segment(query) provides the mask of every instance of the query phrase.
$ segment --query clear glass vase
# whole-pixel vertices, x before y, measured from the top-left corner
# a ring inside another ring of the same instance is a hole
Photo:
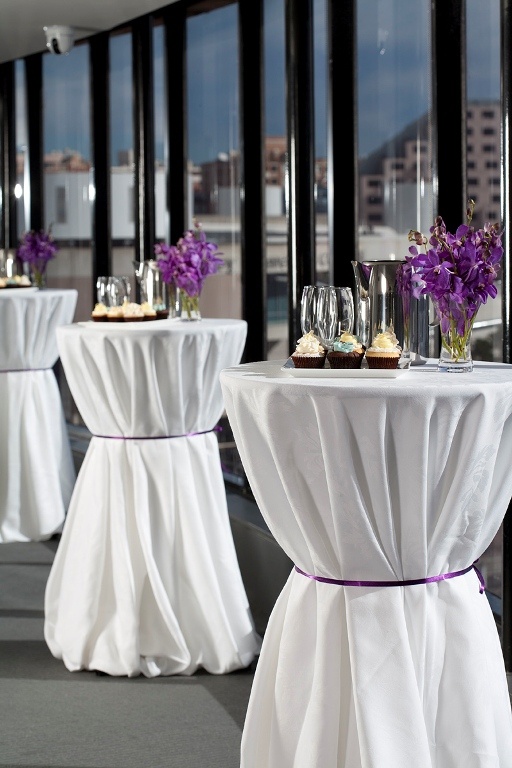
[[[179,298],[181,310],[180,316],[182,320],[189,321],[196,321],[201,320],[201,314],[199,304],[199,295],[194,296],[190,296],[184,291],[180,289],[179,292]]]
[[[34,286],[40,289],[46,288],[47,280],[46,269],[38,269],[40,270],[34,268],[31,273],[31,281]]]
[[[438,365],[438,371],[454,373],[472,372],[473,368],[473,362],[471,348],[471,339],[473,327],[476,318],[477,310],[465,303],[447,302],[441,303],[433,301],[440,326],[441,347]]]

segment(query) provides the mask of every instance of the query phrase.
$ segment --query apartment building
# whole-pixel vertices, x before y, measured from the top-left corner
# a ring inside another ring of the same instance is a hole
[[[404,220],[407,215],[407,200],[413,186],[417,186],[419,177],[427,182],[422,196],[424,201],[430,201],[432,194],[432,143],[429,139],[428,130],[429,125],[428,116],[424,115],[367,157],[360,159],[359,212],[361,226],[367,230],[384,225],[393,227],[396,231],[406,231],[417,222],[413,215],[414,195],[410,202],[409,228]],[[467,114],[467,195],[476,201],[476,207],[473,223],[479,228],[486,221],[497,221],[500,217],[500,124],[501,116],[499,103],[494,101],[476,101],[468,103]],[[403,198],[404,208],[396,204],[397,197]],[[425,203],[425,211],[431,210],[431,206]],[[422,228],[428,228],[428,221]]]

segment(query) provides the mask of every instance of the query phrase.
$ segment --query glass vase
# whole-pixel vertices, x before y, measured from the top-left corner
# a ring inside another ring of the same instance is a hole
[[[199,295],[193,296],[188,295],[184,290],[179,290],[179,296],[181,311],[180,316],[182,320],[189,321],[196,321],[201,320],[201,316],[199,304]]]
[[[440,327],[441,349],[438,364],[438,370],[442,372],[457,373],[472,372],[473,364],[471,348],[471,338],[478,307],[470,306],[464,301],[460,303],[444,301],[438,302],[433,300]]]
[[[31,275],[31,281],[34,286],[40,289],[46,288],[47,283],[47,279],[46,270],[44,269],[39,270],[34,268]]]

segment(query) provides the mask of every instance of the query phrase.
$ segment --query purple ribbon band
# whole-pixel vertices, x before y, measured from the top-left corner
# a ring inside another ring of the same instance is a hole
[[[50,368],[38,368],[34,369],[6,369],[0,370],[0,375],[1,373],[22,372],[31,372],[40,371],[53,370]]]
[[[295,570],[302,575],[319,582],[344,586],[367,587],[387,587],[408,586],[432,583],[450,579],[463,575],[474,569],[478,577],[480,584],[479,592],[482,594],[486,587],[484,577],[474,563],[463,570],[456,571],[424,578],[399,581],[367,581],[341,580],[325,577],[313,575],[305,572],[295,565]]]
[[[135,436],[110,436],[93,434],[92,436],[103,439],[122,440],[124,441],[129,440],[151,440],[170,439],[193,436],[222,431],[222,427],[217,426],[212,429],[203,431],[186,433],[178,435],[150,436],[143,436],[139,437]]]

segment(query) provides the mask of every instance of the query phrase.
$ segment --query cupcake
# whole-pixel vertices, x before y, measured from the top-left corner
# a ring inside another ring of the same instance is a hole
[[[369,369],[396,369],[401,355],[401,348],[394,333],[389,331],[377,333],[370,346],[366,351],[365,356]]]
[[[326,350],[321,344],[319,340],[311,330],[298,340],[296,348],[291,357],[296,368],[323,368],[326,356]]]
[[[361,368],[361,364],[364,357],[365,347],[358,341],[356,337],[346,331],[334,340],[332,349],[326,354],[331,368],[342,369],[356,369]]]
[[[96,304],[91,314],[92,320],[96,322],[107,322],[107,309],[106,305],[100,302]]]
[[[108,309],[107,312],[107,322],[124,322],[124,311],[122,306],[116,306]]]
[[[156,312],[157,319],[167,319],[169,316],[169,310],[164,302],[157,297],[156,301],[153,303],[153,307]]]
[[[144,312],[139,304],[134,302],[126,302],[123,306],[123,318],[125,322],[140,322],[144,321],[145,317]]]
[[[144,315],[144,321],[153,320],[157,320],[157,312],[150,303],[146,301],[141,304],[140,307]]]

